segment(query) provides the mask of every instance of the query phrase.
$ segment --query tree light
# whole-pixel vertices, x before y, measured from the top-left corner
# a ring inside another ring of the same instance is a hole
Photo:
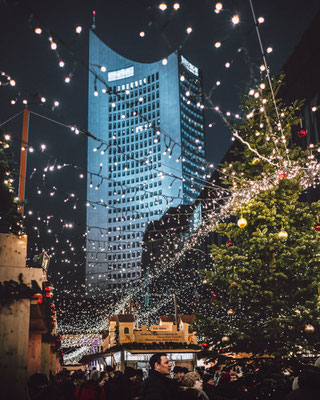
[[[215,5],[215,9],[218,11],[221,11],[223,7],[222,3],[220,2],[219,2]]]
[[[216,84],[218,86],[220,86],[221,82],[219,81],[217,81]]]
[[[77,26],[76,29],[75,28],[77,34],[80,34],[82,30],[82,27],[81,26]]]
[[[234,15],[231,20],[234,25],[238,24],[240,21],[239,16],[238,15]]]
[[[145,36],[145,32],[143,31],[142,30],[139,34],[140,37],[144,37]]]
[[[261,24],[264,22],[264,18],[263,17],[259,17],[258,19],[258,23]]]
[[[12,79],[11,78],[9,82],[11,86],[15,86],[16,84],[15,80]]]
[[[45,103],[46,102],[46,98],[45,97],[41,97],[41,99],[40,99],[42,103]]]
[[[260,68],[261,71],[265,71],[265,69],[266,69],[264,65],[261,65]]]
[[[44,151],[46,149],[46,145],[45,144],[41,144],[41,151]]]
[[[55,42],[51,42],[51,48],[52,50],[56,50],[57,48],[57,44]]]
[[[217,48],[221,47],[221,42],[216,42],[215,45],[216,49]]]
[[[189,26],[186,30],[187,34],[190,34],[192,32],[192,28],[190,27]]]
[[[231,65],[230,62],[226,62],[225,65],[226,68],[230,68]]]
[[[59,101],[54,101],[54,106],[57,107],[59,106]]]
[[[268,47],[266,50],[267,53],[271,53],[273,51],[272,47]]]
[[[42,33],[42,29],[40,27],[36,27],[38,28],[35,28],[35,33],[39,35]]]
[[[7,135],[4,135],[5,140],[8,141],[11,139],[10,135],[6,134]]]
[[[167,58],[164,58],[162,61],[162,65],[167,65],[168,61]]]
[[[68,83],[70,82],[70,77],[68,76],[65,78],[65,82]]]
[[[167,5],[164,3],[160,3],[159,8],[161,11],[165,11],[167,9]]]
[[[173,7],[176,11],[177,10],[180,8],[180,4],[178,3],[174,3]]]
[[[62,69],[63,68],[65,64],[64,61],[60,60],[62,61],[59,61],[59,65]]]
[[[16,100],[12,99],[11,102],[11,103],[13,106],[16,102]]]
[[[103,72],[106,72],[106,67],[104,66],[100,66],[100,70]]]

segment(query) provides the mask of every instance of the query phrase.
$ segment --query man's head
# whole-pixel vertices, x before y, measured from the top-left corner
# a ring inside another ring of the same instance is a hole
[[[183,367],[177,366],[175,366],[173,370],[173,378],[176,380],[181,382],[183,378],[188,371],[188,369]]]
[[[105,368],[105,370],[107,373],[109,378],[113,378],[114,376],[114,368],[110,366],[107,365]]]
[[[169,375],[172,364],[168,358],[166,353],[156,353],[151,356],[149,363],[151,368],[151,369],[160,373],[164,375]]]
[[[137,372],[134,368],[130,367],[126,367],[125,372],[125,374],[130,380],[134,382],[136,380],[137,376]]]

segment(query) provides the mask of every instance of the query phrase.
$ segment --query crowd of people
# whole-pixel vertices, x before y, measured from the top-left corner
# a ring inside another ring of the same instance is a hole
[[[200,367],[191,372],[186,367],[176,366],[172,369],[172,364],[165,353],[157,353],[152,355],[149,362],[150,366],[148,377],[144,378],[142,370],[127,367],[124,372],[116,371],[110,366],[106,366],[105,370],[100,372],[94,368],[89,373],[79,370],[72,373],[64,370],[55,375],[51,383],[44,374],[37,373],[31,376],[27,385],[27,400],[255,400],[259,399],[282,400],[320,400],[320,357],[313,366],[306,366],[297,377],[287,374],[282,374],[280,379],[272,379],[247,368],[245,372],[239,365],[229,366],[217,364],[206,369]]]

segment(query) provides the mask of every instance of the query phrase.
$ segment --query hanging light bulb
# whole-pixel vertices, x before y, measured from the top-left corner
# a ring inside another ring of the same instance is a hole
[[[161,3],[159,4],[159,8],[161,11],[165,11],[167,9],[167,5],[165,3]]]

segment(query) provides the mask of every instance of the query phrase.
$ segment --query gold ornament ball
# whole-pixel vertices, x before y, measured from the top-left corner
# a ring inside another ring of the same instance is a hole
[[[247,220],[244,218],[240,218],[237,223],[240,228],[242,228],[246,227],[247,223]]]
[[[281,239],[286,240],[288,237],[288,233],[284,230],[282,229],[278,234],[278,238]]]
[[[233,316],[235,313],[233,309],[229,309],[228,311],[227,309],[227,315],[229,316]]]
[[[306,333],[313,333],[315,330],[314,326],[310,324],[306,324],[304,329]]]
[[[226,343],[230,341],[230,338],[229,337],[225,335],[226,336],[223,336],[221,340],[222,340],[222,342]]]

